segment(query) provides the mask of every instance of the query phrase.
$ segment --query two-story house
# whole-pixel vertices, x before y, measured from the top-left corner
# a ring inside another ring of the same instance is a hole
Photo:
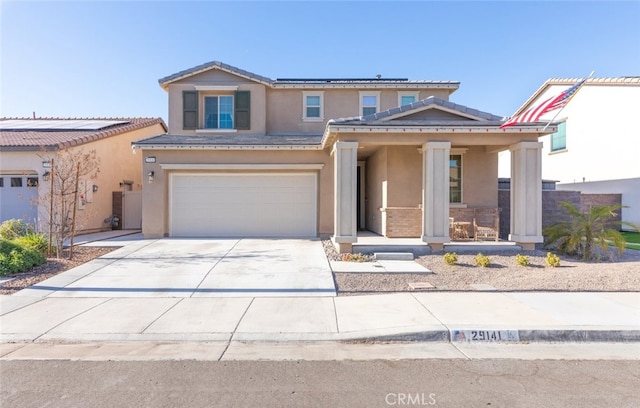
[[[622,220],[640,225],[640,167],[636,161],[640,156],[640,126],[634,121],[640,105],[640,77],[617,77],[613,78],[589,78],[565,107],[560,111],[553,111],[543,116],[543,120],[558,122],[557,131],[539,138],[543,144],[542,157],[542,172],[543,178],[557,181],[556,188],[560,190],[573,190],[589,194],[616,193],[622,195]],[[553,78],[548,80],[518,109],[517,114],[576,83],[577,79],[567,78]]]
[[[503,118],[448,101],[460,84],[452,81],[421,81],[393,78],[364,78],[271,79],[215,61],[159,79],[160,86],[168,92],[169,133],[134,142],[133,147],[142,151],[143,173],[149,177],[143,188],[143,234],[148,237],[235,236],[257,236],[304,237],[331,236],[339,251],[348,252],[358,238],[358,230],[365,229],[389,237],[419,237],[437,250],[450,240],[450,213],[459,208],[496,208],[498,201],[498,151],[510,149],[513,156],[513,185],[510,239],[528,248],[542,241],[541,228],[540,162],[542,126],[517,126],[499,130]]]

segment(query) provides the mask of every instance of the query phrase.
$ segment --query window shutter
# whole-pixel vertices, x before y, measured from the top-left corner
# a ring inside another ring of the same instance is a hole
[[[198,121],[198,91],[183,91],[183,129],[196,129]]]
[[[241,130],[250,130],[250,91],[235,91],[235,119],[236,129]]]

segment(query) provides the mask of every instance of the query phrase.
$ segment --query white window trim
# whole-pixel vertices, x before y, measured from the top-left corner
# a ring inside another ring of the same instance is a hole
[[[303,91],[303,111],[302,120],[308,122],[320,122],[324,121],[324,91]],[[307,117],[307,96],[320,96],[320,117]]]
[[[413,96],[415,99],[414,103],[415,102],[419,101],[419,91],[399,91],[398,94],[398,107],[403,105],[401,103],[402,97],[407,96]]]
[[[375,96],[376,98],[376,113],[380,113],[380,96],[381,92],[379,91],[360,91],[359,94],[359,112],[357,116],[363,116],[363,109],[364,107],[363,102],[363,98],[366,96]]]

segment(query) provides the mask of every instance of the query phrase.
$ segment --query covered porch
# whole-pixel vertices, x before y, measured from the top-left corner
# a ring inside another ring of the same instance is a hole
[[[440,251],[453,242],[465,241],[467,246],[486,245],[486,238],[503,246],[498,239],[498,152],[508,149],[511,153],[511,210],[508,241],[522,249],[532,249],[543,240],[541,221],[541,143],[537,142],[543,127],[518,126],[501,129],[495,116],[478,112],[444,121],[432,121],[423,106],[419,119],[406,120],[388,119],[395,115],[382,113],[362,118],[346,120],[329,124],[323,140],[325,147],[330,147],[334,169],[334,234],[332,239],[339,252],[351,252],[373,236],[362,233],[368,231],[386,239],[416,239],[434,251]],[[553,132],[556,128],[549,126],[545,133]],[[476,243],[476,238],[482,238],[483,243]]]

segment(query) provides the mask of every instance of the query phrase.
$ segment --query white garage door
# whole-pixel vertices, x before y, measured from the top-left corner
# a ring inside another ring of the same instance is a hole
[[[0,174],[0,222],[9,219],[21,219],[32,224],[37,224],[38,177],[36,174],[30,176],[6,174]]]
[[[170,235],[176,237],[251,237],[316,236],[317,202],[317,186],[316,175],[312,173],[282,173],[256,174],[204,173],[202,174],[172,174],[170,180]]]

